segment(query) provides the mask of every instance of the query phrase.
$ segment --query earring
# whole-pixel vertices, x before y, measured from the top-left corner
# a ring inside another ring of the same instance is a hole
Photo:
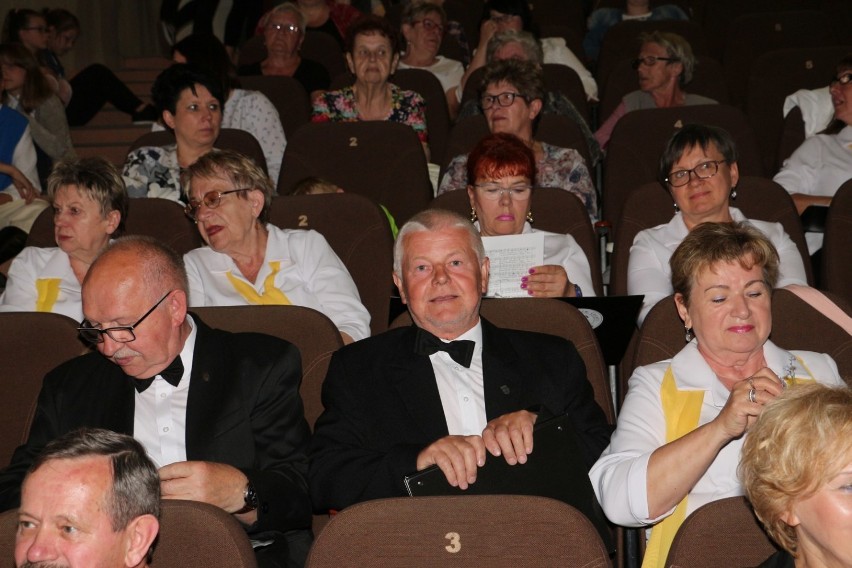
[[[685,325],[685,339],[687,343],[691,342],[694,337],[693,331],[692,328],[686,327]]]
[[[471,208],[470,219],[471,223],[475,223],[478,219],[475,209],[473,207]]]
[[[737,190],[735,185],[734,187],[732,187],[730,194],[730,199],[735,200],[737,197]]]
[[[677,203],[673,203],[673,206],[676,214],[677,213],[680,211]]]
[[[526,221],[530,223],[531,225],[534,221],[533,215],[530,209],[527,213],[526,217]]]

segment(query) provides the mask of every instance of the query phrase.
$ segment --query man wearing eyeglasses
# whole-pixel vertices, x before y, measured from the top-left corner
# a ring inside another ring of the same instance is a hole
[[[303,560],[310,540],[311,507],[307,493],[305,453],[309,435],[298,390],[301,372],[298,350],[288,342],[258,334],[233,334],[209,328],[196,317],[187,315],[187,281],[181,258],[165,246],[146,237],[126,237],[113,243],[91,266],[82,287],[84,321],[79,326],[81,337],[94,344],[96,351],[60,365],[46,376],[27,443],[17,449],[10,466],[0,474],[0,510],[19,506],[20,483],[33,458],[51,440],[79,427],[99,427],[135,436],[159,469],[162,498],[205,501],[232,513],[254,539],[268,544],[257,549],[259,566],[286,566],[288,557]]]
[[[364,500],[406,495],[404,476],[437,464],[450,484],[465,490],[476,481],[477,472],[488,460],[505,459],[510,465],[525,464],[533,448],[533,424],[566,413],[576,431],[582,454],[578,458],[589,469],[608,443],[611,430],[593,395],[582,360],[570,342],[552,336],[498,328],[479,317],[480,298],[487,288],[489,264],[478,232],[465,218],[444,210],[428,210],[413,217],[401,228],[394,250],[394,278],[415,325],[389,331],[342,348],[333,355],[323,389],[324,412],[317,421],[311,449],[310,484],[315,509],[339,509]]]

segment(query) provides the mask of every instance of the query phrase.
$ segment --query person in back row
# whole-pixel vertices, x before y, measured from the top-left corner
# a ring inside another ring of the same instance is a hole
[[[393,330],[342,348],[333,355],[323,389],[324,411],[316,423],[311,450],[310,481],[314,508],[318,511],[338,510],[363,500],[406,495],[404,476],[437,464],[450,484],[465,489],[476,480],[478,469],[491,459],[504,459],[511,465],[526,463],[533,448],[533,425],[550,417],[567,415],[577,434],[581,454],[576,457],[590,467],[608,441],[611,430],[587,380],[585,365],[569,341],[549,335],[497,328],[479,316],[480,301],[488,286],[489,264],[479,234],[471,223],[456,213],[442,210],[427,210],[414,216],[401,229],[394,248],[394,279],[415,325]]]

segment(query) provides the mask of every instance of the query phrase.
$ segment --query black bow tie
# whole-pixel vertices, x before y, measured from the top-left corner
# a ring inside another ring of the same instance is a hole
[[[184,369],[180,355],[169,364],[169,366],[158,374],[170,384],[175,387],[178,385],[183,375]],[[144,392],[152,383],[156,376],[145,379],[133,379],[134,386],[139,393]]]
[[[458,340],[447,343],[442,341],[434,335],[425,330],[418,328],[414,348],[416,354],[428,356],[440,351],[445,351],[457,363],[469,368],[471,363],[475,346],[475,342],[471,340]]]

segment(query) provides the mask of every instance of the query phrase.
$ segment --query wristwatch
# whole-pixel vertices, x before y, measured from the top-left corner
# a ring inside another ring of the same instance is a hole
[[[252,483],[249,480],[244,491],[244,500],[245,504],[243,508],[237,511],[236,514],[241,514],[253,511],[258,508],[258,497]]]

